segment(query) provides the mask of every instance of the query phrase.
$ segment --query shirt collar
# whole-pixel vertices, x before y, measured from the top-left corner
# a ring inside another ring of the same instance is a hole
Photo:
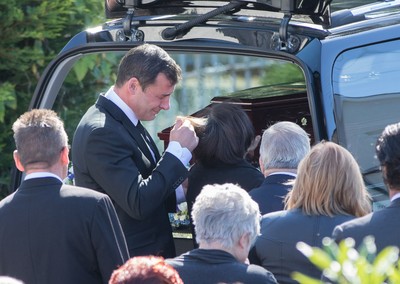
[[[37,178],[52,177],[56,178],[62,182],[63,182],[61,178],[58,176],[52,173],[48,172],[35,172],[33,173],[27,174],[24,179],[25,180]]]
[[[129,106],[116,94],[114,90],[114,86],[111,86],[109,90],[106,92],[104,96],[111,101],[120,108],[134,125],[136,126],[138,122],[138,119],[135,114]]]
[[[293,177],[297,177],[297,174],[292,172],[286,172],[283,171],[279,172],[273,172],[267,176],[278,175],[288,175]]]
[[[396,199],[399,199],[400,197],[400,193],[396,193],[391,199],[390,201],[392,202],[393,201]]]

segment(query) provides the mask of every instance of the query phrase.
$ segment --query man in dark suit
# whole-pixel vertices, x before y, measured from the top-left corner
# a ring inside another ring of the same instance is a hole
[[[261,142],[260,149],[260,155],[259,162],[261,171],[266,178],[260,187],[253,189],[249,192],[250,196],[259,204],[261,215],[276,211],[283,210],[284,206],[284,198],[292,186],[291,183],[296,177],[297,168],[299,163],[310,150],[310,142],[308,134],[302,128],[296,124],[288,121],[282,121],[274,124],[264,131]]]
[[[389,191],[390,204],[385,208],[367,215],[342,224],[336,227],[333,232],[333,237],[337,243],[346,238],[350,237],[354,239],[357,247],[361,244],[364,238],[369,235],[374,237],[377,249],[377,253],[387,246],[396,246],[400,248],[400,239],[398,236],[400,225],[399,219],[400,213],[400,123],[396,123],[387,126],[378,139],[376,145],[376,155],[380,163],[384,182]]]
[[[181,70],[172,58],[162,49],[154,45],[144,44],[129,51],[120,62],[116,83],[104,94],[100,95],[95,105],[89,108],[76,129],[72,147],[72,157],[76,184],[107,193],[114,202],[127,242],[131,257],[141,255],[159,255],[165,257],[175,257],[175,249],[168,214],[168,204],[171,211],[175,211],[175,191],[185,179],[188,173],[187,166],[192,156],[191,152],[197,145],[198,139],[193,127],[188,120],[178,120],[170,133],[170,143],[161,158],[154,142],[142,126],[140,120],[146,121],[153,120],[161,110],[168,110],[170,106],[170,97],[181,75]]]
[[[122,230],[112,203],[108,196],[88,189],[63,184],[62,179],[66,178],[69,161],[68,138],[61,121],[52,110],[33,110],[22,115],[13,125],[14,137],[17,149],[14,153],[14,158],[17,168],[26,174],[23,182],[16,192],[3,199],[0,204],[0,275],[8,275],[21,280],[25,283],[107,283],[114,269],[116,269],[128,259],[128,251]]]

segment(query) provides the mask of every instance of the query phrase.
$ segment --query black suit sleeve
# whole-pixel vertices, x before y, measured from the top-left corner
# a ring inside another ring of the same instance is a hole
[[[111,276],[112,272],[129,259],[127,246],[124,235],[113,205],[110,199],[106,196],[98,201],[91,223],[91,230],[92,242],[97,255],[98,264],[102,278],[104,283],[107,283]]]
[[[83,149],[78,150],[82,156],[77,158],[85,160],[80,165],[86,165],[87,170],[92,179],[97,183],[97,187],[104,190],[125,212],[133,218],[140,220],[144,219],[151,214],[174,193],[175,189],[183,182],[187,175],[188,171],[178,158],[167,152],[163,155],[154,169],[151,165],[151,162],[147,159],[139,148],[135,141],[123,127],[104,127],[94,129],[88,137]],[[89,186],[84,183],[83,186]]]

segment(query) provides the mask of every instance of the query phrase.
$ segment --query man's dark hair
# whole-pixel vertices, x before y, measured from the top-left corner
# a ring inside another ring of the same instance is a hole
[[[143,44],[128,51],[122,59],[119,65],[116,83],[116,87],[121,87],[125,82],[134,77],[137,78],[143,90],[151,84],[154,83],[159,73],[163,73],[167,77],[171,84],[175,85],[181,78],[181,69],[174,60],[170,57],[168,53],[158,46],[150,44]]]
[[[377,141],[376,146],[376,154],[382,168],[383,178],[385,183],[391,188],[395,189],[400,190],[400,123],[397,123],[386,126],[386,127]]]

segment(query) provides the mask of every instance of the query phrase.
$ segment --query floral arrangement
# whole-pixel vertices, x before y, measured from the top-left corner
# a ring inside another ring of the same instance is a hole
[[[190,220],[188,212],[187,202],[183,202],[179,204],[178,204],[177,208],[178,206],[177,212],[173,213],[169,213],[169,218],[171,225],[174,229],[188,227],[190,223]]]
[[[67,176],[64,180],[64,184],[73,185],[75,185],[74,176],[73,168],[72,163],[68,169]]]

